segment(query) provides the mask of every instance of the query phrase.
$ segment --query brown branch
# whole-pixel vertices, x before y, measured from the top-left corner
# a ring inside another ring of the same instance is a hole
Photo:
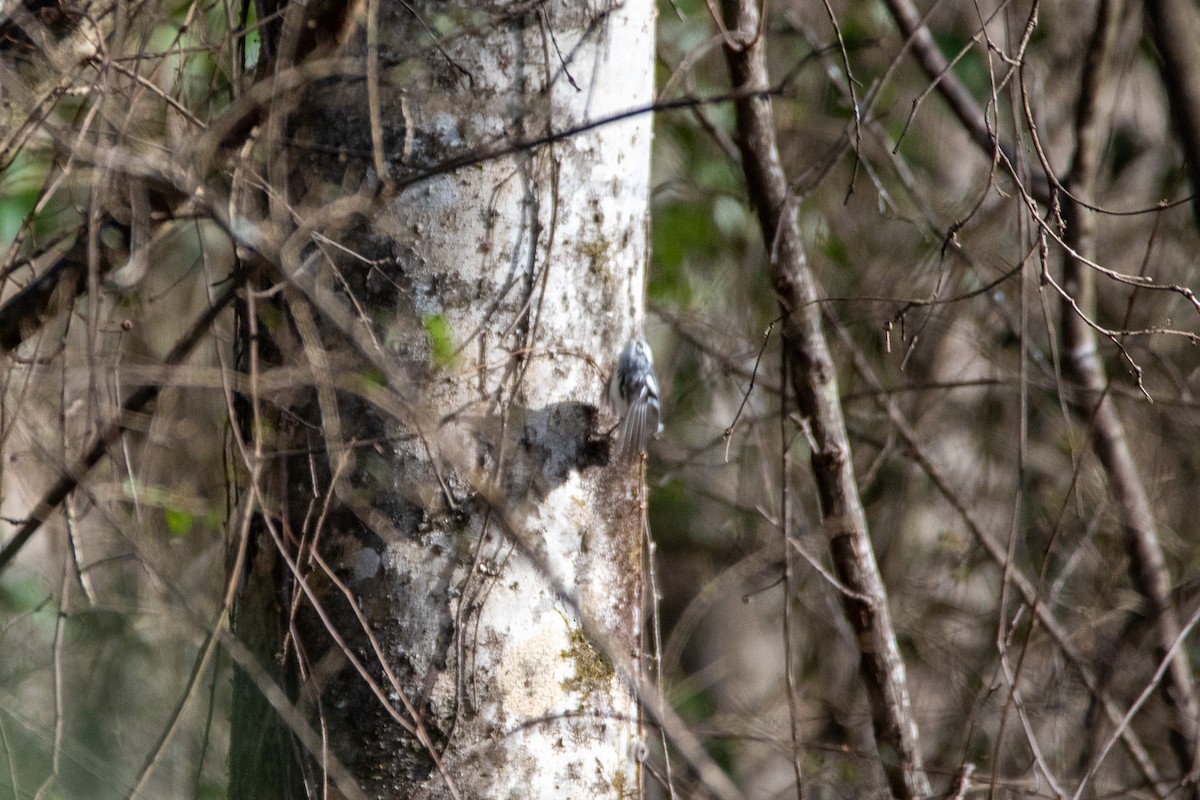
[[[1147,614],[1155,629],[1155,647],[1167,669],[1161,685],[1175,718],[1171,741],[1184,773],[1193,780],[1197,774],[1198,721],[1200,717],[1191,667],[1184,651],[1174,645],[1180,639],[1180,623],[1170,599],[1172,589],[1150,500],[1109,386],[1109,379],[1098,355],[1096,332],[1084,319],[1095,316],[1096,296],[1094,274],[1082,259],[1093,258],[1097,250],[1095,213],[1085,205],[1095,199],[1097,174],[1101,166],[1104,131],[1098,120],[1098,94],[1107,74],[1123,6],[1122,0],[1101,0],[1096,26],[1087,50],[1075,120],[1076,150],[1066,183],[1068,194],[1063,206],[1067,250],[1064,256],[1063,286],[1068,297],[1063,300],[1060,330],[1064,360],[1064,378],[1070,382],[1072,408],[1087,421],[1092,445],[1108,479],[1124,530],[1133,584],[1146,603]]]
[[[1159,56],[1160,73],[1167,95],[1178,138],[1183,148],[1193,189],[1193,216],[1200,226],[1200,15],[1194,3],[1186,0],[1146,0],[1145,8],[1150,21],[1150,34]]]
[[[949,62],[944,55],[914,5],[907,0],[887,0],[886,5],[898,27],[906,37],[916,60],[939,93],[979,148],[986,153],[993,153],[999,145],[998,139],[991,129],[983,112],[978,106],[970,93],[954,75]]]
[[[734,91],[742,95],[735,103],[739,147],[749,194],[756,207],[769,260],[770,278],[783,313],[783,348],[791,366],[791,378],[799,412],[808,424],[812,445],[811,466],[819,492],[821,517],[840,579],[857,595],[843,594],[842,602],[861,649],[860,670],[870,703],[877,747],[893,754],[881,759],[893,795],[902,799],[928,795],[931,790],[924,768],[902,660],[890,618],[885,588],[879,573],[853,471],[851,453],[837,389],[836,374],[823,333],[816,286],[803,251],[799,227],[778,150],[769,98],[755,91],[770,86],[765,60],[765,45],[757,3],[752,0],[722,0],[726,26],[734,32],[724,48]]]
[[[1024,198],[1033,219],[1063,248],[1070,250],[1071,246],[1037,215],[1034,201],[1048,206],[1056,201],[1054,195],[1061,195],[1087,209],[1100,210],[1090,199],[1077,196],[1056,175],[1038,140],[1026,97],[1025,110],[1042,174],[1033,176],[1025,184],[1017,171],[1014,150],[993,133],[984,112],[953,73],[948,62],[910,0],[885,0],[889,11],[908,41],[919,64],[966,131],[982,152],[1002,166],[1027,194]],[[1200,15],[1190,15],[1171,0],[1156,0],[1149,5],[1164,7],[1163,15],[1174,28],[1174,35],[1166,37],[1174,55],[1171,71],[1164,64],[1164,78],[1175,116],[1185,115],[1186,120],[1178,122],[1193,177],[1193,188],[1200,185],[1200,115],[1200,64]],[[1200,312],[1200,302],[1189,287],[1178,285],[1160,285],[1145,276],[1133,277],[1106,268],[1072,250],[1072,255],[1093,269],[1121,282],[1178,293]],[[1036,22],[1036,3],[1017,51],[1023,52]],[[1192,197],[1200,222],[1200,191],[1194,191]],[[1180,30],[1187,30],[1187,36],[1177,35]],[[1160,49],[1169,44],[1159,43]]]
[[[1087,320],[1094,315],[1095,297],[1093,266],[1095,249],[1094,184],[1101,136],[1095,124],[1095,96],[1120,13],[1118,0],[1105,1],[1087,57],[1076,121],[1079,148],[1063,191],[1066,222],[1062,335],[1066,357],[1066,378],[1075,384],[1076,408],[1088,416],[1095,448],[1118,503],[1129,546],[1134,582],[1146,601],[1155,626],[1161,657],[1178,635],[1179,624],[1169,600],[1171,585],[1147,494],[1131,452],[1097,352],[1095,332]],[[1154,39],[1160,54],[1164,81],[1195,186],[1200,186],[1200,52],[1200,19],[1192,7],[1175,0],[1146,0]],[[886,0],[890,12],[912,44],[914,55],[979,148],[994,155],[998,146],[983,113],[949,71],[945,59],[909,0]],[[1163,685],[1176,715],[1175,748],[1186,770],[1194,777],[1197,769],[1197,721],[1200,715],[1189,665],[1184,654],[1176,650]],[[1033,197],[1045,203],[1042,187],[1034,186]],[[1200,221],[1200,199],[1194,209]],[[1011,171],[1011,161],[1002,159]]]
[[[339,793],[356,800],[366,797],[355,778],[334,752],[330,752],[326,743],[301,711],[253,653],[226,626],[216,626],[216,631],[222,647],[239,669],[243,671],[259,690],[263,697],[286,724],[290,732],[330,776]]]
[[[791,423],[788,417],[788,397],[784,393],[780,399],[779,416],[781,451],[781,469],[779,526],[785,540],[784,563],[783,639],[785,651],[785,682],[789,716],[789,731],[791,739],[791,757],[797,800],[804,799],[801,735],[796,684],[796,656],[793,635],[793,599],[796,590],[795,567],[795,557],[791,543],[790,495],[791,463],[791,453],[788,445]],[[780,386],[787,386],[789,379],[789,359],[785,350],[780,357]]]
[[[938,92],[980,150],[990,158],[997,159],[1015,180],[1021,180],[1016,172],[1015,153],[1008,144],[1001,142],[989,124],[986,116],[964,85],[958,80],[922,18],[910,0],[885,0],[885,5],[902,33],[906,36],[915,58]],[[1045,203],[1050,200],[1052,175],[1034,177],[1028,188],[1035,200]]]
[[[1101,683],[1091,671],[1086,659],[1076,648],[1074,635],[1055,617],[1052,608],[1042,602],[1040,588],[1015,565],[1011,564],[1007,547],[989,532],[981,519],[955,489],[925,447],[924,440],[901,410],[893,397],[884,390],[882,382],[843,326],[838,324],[838,333],[853,361],[855,369],[869,387],[878,406],[883,410],[914,461],[929,478],[933,485],[959,516],[968,530],[996,565],[1003,570],[1007,568],[1008,579],[1016,588],[1066,660],[1079,674],[1082,681],[1101,706],[1106,716],[1115,726],[1119,726],[1124,714],[1114,700],[1104,692]],[[1158,788],[1162,780],[1145,747],[1132,729],[1127,726],[1121,730],[1121,741],[1142,775],[1155,789],[1157,797],[1166,796]]]

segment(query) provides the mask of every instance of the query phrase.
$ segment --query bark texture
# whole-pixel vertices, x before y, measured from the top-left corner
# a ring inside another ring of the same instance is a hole
[[[651,102],[654,6],[641,0],[593,10],[571,4],[364,4],[364,24],[337,55],[366,65],[355,79],[321,84],[297,99],[290,119],[264,125],[278,133],[289,197],[269,199],[269,217],[286,220],[292,208],[329,209],[356,193],[364,199],[354,214],[316,213],[303,241],[281,251],[298,291],[286,293],[270,343],[279,356],[309,363],[315,389],[276,420],[293,452],[265,498],[279,491],[276,547],[262,534],[251,582],[283,587],[265,616],[282,613],[277,658],[294,659],[297,695],[330,747],[371,797],[623,797],[639,793],[640,722],[631,681],[640,657],[642,524],[640,471],[611,461],[597,410],[606,372],[625,340],[642,326],[649,176],[650,118],[645,114],[562,138],[559,134]],[[323,781],[319,759],[306,758],[302,773],[309,792]],[[276,52],[288,54],[288,31],[305,28],[285,15]],[[347,312],[333,325],[330,304]]]

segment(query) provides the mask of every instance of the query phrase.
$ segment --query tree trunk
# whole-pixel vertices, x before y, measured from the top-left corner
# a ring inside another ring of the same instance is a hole
[[[267,119],[262,157],[267,173],[291,177],[264,202],[265,216],[297,225],[304,239],[281,257],[289,288],[250,310],[283,300],[245,325],[246,362],[308,364],[314,389],[290,396],[288,406],[247,408],[246,449],[267,440],[283,452],[262,458],[258,495],[266,513],[256,534],[237,620],[239,633],[261,661],[284,666],[274,679],[288,685],[311,730],[248,710],[234,723],[233,794],[260,797],[320,792],[329,765],[343,766],[369,797],[627,797],[639,793],[640,714],[629,683],[640,657],[642,519],[640,470],[612,459],[598,407],[605,376],[622,344],[642,326],[651,133],[648,113],[590,128],[590,124],[651,102],[654,5],[641,0],[594,12],[568,2],[529,5],[364,4],[362,28],[337,53],[366,65],[361,74],[313,86],[295,103],[289,120]],[[276,77],[296,59],[328,53],[302,39],[307,24],[288,9],[272,48]],[[237,686],[249,709],[264,687],[243,670]],[[344,308],[355,322],[340,325],[328,309]]]

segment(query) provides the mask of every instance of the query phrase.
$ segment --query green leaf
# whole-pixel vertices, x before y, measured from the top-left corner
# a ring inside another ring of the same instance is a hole
[[[181,538],[187,535],[191,530],[194,523],[194,519],[193,515],[186,511],[179,509],[165,509],[164,513],[167,526],[172,536],[176,538]]]
[[[387,383],[386,377],[382,371],[376,368],[373,367],[364,369],[360,373],[360,377],[365,384],[370,387],[384,387]]]
[[[18,152],[6,171],[0,174],[0,248],[7,249],[15,239],[26,219],[33,209],[39,197],[47,168],[47,163],[42,159],[35,159],[22,152]]]
[[[427,315],[423,320],[423,327],[432,345],[434,361],[438,366],[447,367],[453,363],[455,352],[455,348],[452,340],[450,325],[442,314]]]

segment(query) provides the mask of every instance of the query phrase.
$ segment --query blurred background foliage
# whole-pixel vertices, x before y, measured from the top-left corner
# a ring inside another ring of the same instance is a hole
[[[845,52],[821,3],[770,3],[766,28],[780,147],[820,286],[860,483],[906,664],[934,788],[950,786],[965,762],[999,780],[1002,793],[1055,796],[1038,774],[1030,740],[1058,775],[1079,777],[1107,733],[1081,680],[1003,584],[1003,574],[914,459],[854,359],[861,359],[906,416],[962,503],[1012,548],[1015,566],[1034,579],[1106,688],[1128,705],[1155,670],[1150,621],[1129,582],[1123,536],[1103,472],[1087,446],[1087,423],[1066,410],[1058,351],[1059,297],[1038,278],[1043,267],[1057,275],[1063,253],[1052,243],[1042,264],[1034,221],[1019,194],[969,139],[912,60],[882,3],[831,3]],[[666,681],[684,713],[721,743],[723,758],[754,798],[793,793],[783,649],[795,651],[808,797],[855,797],[880,791],[865,699],[857,683],[855,644],[830,581],[805,562],[799,567],[795,631],[782,634],[782,540],[778,527],[781,491],[777,338],[762,339],[778,310],[764,269],[764,251],[732,153],[729,105],[703,104],[657,115],[651,325],[667,397],[667,435],[651,461],[651,528],[657,542]],[[1124,273],[1154,275],[1156,282],[1194,286],[1199,241],[1186,199],[1190,193],[1151,48],[1142,43],[1141,6],[1133,6],[1120,22],[1116,79],[1101,92],[1104,166],[1098,196],[1101,264]],[[1020,167],[1038,173],[1020,89],[1026,93],[1041,144],[1060,175],[1070,162],[1075,101],[1096,4],[1043,3],[1018,76],[997,53],[1011,51],[1028,20],[1028,3],[921,6],[938,44],[1004,142],[1016,143]],[[1187,333],[1121,336],[1154,404],[1147,402],[1117,347],[1102,339],[1102,355],[1154,504],[1182,618],[1196,608],[1195,470],[1197,349]],[[661,100],[719,97],[730,89],[717,34],[702,3],[678,2],[661,8],[659,46]],[[1101,280],[1097,323],[1113,330],[1196,329],[1195,310],[1178,294],[1142,291]],[[802,434],[791,433],[788,479],[805,556],[828,566]],[[1179,777],[1167,746],[1172,726],[1164,704],[1153,699],[1132,723],[1169,777]],[[1116,751],[1100,772],[1098,795],[1150,791]],[[1003,719],[1014,711],[1002,664],[1020,661],[1021,723]]]
[[[1056,246],[1040,261],[1037,227],[1019,193],[970,141],[912,61],[882,3],[830,0],[844,51],[822,3],[770,2],[766,28],[780,146],[824,306],[860,482],[909,677],[934,787],[949,787],[966,762],[1010,796],[1055,796],[1037,760],[1073,787],[1108,734],[1080,677],[1036,625],[954,507],[967,506],[1012,550],[1012,567],[1033,578],[1104,688],[1128,708],[1157,667],[1143,605],[1130,586],[1123,540],[1103,473],[1087,447],[1087,426],[1065,408],[1057,344],[1060,301],[1039,274],[1060,269]],[[794,793],[784,650],[793,652],[803,768],[809,798],[879,796],[883,785],[856,663],[856,641],[842,614],[809,476],[803,426],[793,417],[781,436],[776,302],[764,269],[765,252],[738,166],[721,39],[704,2],[675,0],[659,7],[659,99],[698,101],[657,115],[648,327],[664,389],[667,431],[651,450],[649,519],[654,539],[661,672],[671,700],[751,798]],[[231,320],[227,318],[70,500],[64,522],[36,538],[0,582],[0,797],[119,797],[129,791],[166,726],[178,717],[179,732],[156,762],[144,797],[223,797],[228,743],[229,663],[190,682],[196,652],[223,594],[231,475],[228,439]],[[79,248],[112,271],[68,311],[61,309],[6,359],[0,420],[5,527],[23,519],[67,457],[134,385],[166,379],[154,366],[212,293],[233,255],[224,234],[188,211],[186,198],[156,198],[75,162],[63,144],[77,129],[138,143],[149,154],[169,150],[230,104],[257,60],[257,32],[239,27],[237,3],[142,3],[129,17],[124,68],[62,75],[51,70],[89,35],[79,19],[64,22],[56,63],[33,59],[15,28],[5,28],[3,66],[35,89],[6,103],[0,123],[0,300],[14,297],[42,254]],[[1117,79],[1104,88],[1105,166],[1098,190],[1102,265],[1167,284],[1195,285],[1200,239],[1185,199],[1190,193],[1152,51],[1143,43],[1140,5],[1121,22]],[[1021,38],[1029,3],[936,4],[926,21],[959,78],[1035,175],[1026,101],[1051,165],[1064,172],[1072,149],[1072,114],[1095,3],[1043,3],[1019,75],[999,55]],[[1151,404],[1113,342],[1101,347],[1153,504],[1184,619],[1199,606],[1197,348],[1188,334],[1122,335]],[[1183,297],[1101,281],[1097,323],[1116,330],[1197,329],[1194,311]],[[1156,695],[1132,722],[1168,782],[1180,778],[1168,746],[1172,722]],[[1119,747],[1103,763],[1093,797],[1154,795]],[[952,503],[914,459],[879,401],[896,403],[955,493]],[[784,599],[780,501],[785,488],[792,497],[798,592]],[[149,268],[126,281],[131,252],[145,245]],[[783,604],[791,602],[796,624],[784,634]],[[45,129],[22,128],[31,113]],[[106,91],[71,91],[94,81]]]

